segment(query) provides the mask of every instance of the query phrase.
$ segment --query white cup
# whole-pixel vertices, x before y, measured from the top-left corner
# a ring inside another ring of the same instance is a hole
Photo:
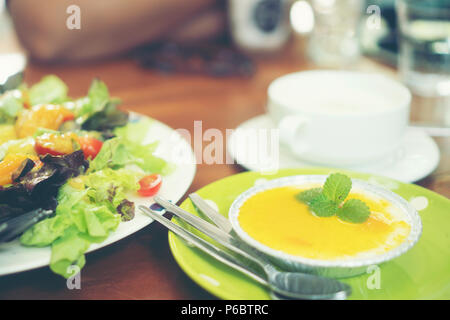
[[[268,90],[268,113],[280,129],[280,141],[285,145],[300,159],[323,165],[331,165],[344,167],[376,161],[391,154],[398,148],[406,129],[409,119],[411,95],[408,89],[397,81],[378,74],[343,71],[319,70],[293,73],[281,77],[272,82]]]

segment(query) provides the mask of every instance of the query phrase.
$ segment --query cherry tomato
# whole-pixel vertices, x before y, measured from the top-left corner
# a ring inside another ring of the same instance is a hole
[[[75,134],[60,134],[46,133],[42,135],[35,138],[35,150],[39,155],[43,155],[48,154],[56,156],[68,154],[74,152],[74,148],[73,144],[76,137]]]
[[[160,174],[152,174],[142,178],[139,182],[140,186],[140,188],[137,192],[142,196],[152,196],[156,194],[159,190],[161,186],[162,182],[162,178]]]
[[[64,112],[62,119],[62,122],[70,121],[75,119],[75,115],[69,111],[70,112]]]
[[[84,154],[86,161],[89,157],[91,160],[95,158],[102,148],[103,142],[92,137],[86,136],[82,136],[77,138],[77,140],[80,145],[80,147]]]

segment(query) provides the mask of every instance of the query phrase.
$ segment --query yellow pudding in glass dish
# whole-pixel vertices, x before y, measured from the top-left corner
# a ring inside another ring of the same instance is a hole
[[[229,217],[235,231],[240,238],[259,250],[273,258],[287,269],[304,270],[334,276],[345,276],[364,272],[367,266],[387,261],[407,251],[419,238],[421,231],[420,215],[405,200],[389,190],[353,179],[353,186],[347,198],[363,200],[370,209],[370,217],[364,223],[352,223],[341,220],[338,216],[324,217],[316,216],[305,203],[298,200],[296,195],[305,190],[322,186],[327,176],[295,176],[273,180],[248,190],[237,199],[230,208]]]

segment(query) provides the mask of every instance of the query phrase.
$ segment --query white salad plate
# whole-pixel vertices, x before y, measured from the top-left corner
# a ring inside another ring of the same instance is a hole
[[[279,169],[315,167],[322,166],[317,164],[301,160],[297,157],[287,148],[275,140],[271,134],[271,129],[276,129],[275,125],[268,115],[264,114],[250,119],[244,122],[235,129],[228,139],[228,151],[230,156],[240,165],[249,170],[263,172],[275,172]],[[407,183],[415,182],[425,177],[435,170],[439,162],[440,154],[438,147],[433,139],[422,130],[418,128],[408,128],[396,152],[384,159],[371,163],[342,168],[345,169],[384,176]],[[253,133],[254,139],[248,138]],[[277,147],[273,148],[275,142]]]
[[[170,200],[175,203],[181,199],[192,183],[196,170],[195,158],[190,144],[176,131],[168,126],[156,120],[153,120],[144,142],[149,143],[155,141],[159,141],[158,148],[154,154],[162,158],[175,165],[173,172],[168,175],[164,176],[161,188],[158,194]],[[50,247],[38,248],[31,248],[22,246],[17,238],[15,241],[0,244],[0,275],[10,274],[33,269],[49,265],[51,255],[51,251]],[[92,244],[87,252],[90,252],[104,247],[124,238],[140,230],[154,221],[136,209],[135,217],[130,221],[120,223],[117,229],[102,243]],[[135,202],[135,209],[140,205],[150,206],[153,202],[152,198],[147,198],[136,196],[130,196],[129,200]],[[135,121],[143,116],[131,112],[130,121]]]

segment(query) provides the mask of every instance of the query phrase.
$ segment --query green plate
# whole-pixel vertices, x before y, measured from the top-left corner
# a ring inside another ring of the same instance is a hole
[[[356,277],[342,279],[354,289],[350,299],[450,299],[450,200],[426,189],[415,185],[402,183],[382,177],[339,170],[354,178],[357,178],[381,185],[397,193],[414,205],[421,215],[423,226],[423,233],[418,243],[407,253],[391,261],[369,269],[367,273]],[[171,250],[180,267],[199,285],[217,297],[224,299],[269,299],[269,295],[266,289],[254,281],[229,267],[217,261],[194,247],[188,245],[176,235],[169,233],[169,242]],[[281,170],[275,175],[263,175],[257,172],[247,172],[224,178],[197,191],[200,196],[215,203],[222,214],[227,215],[230,206],[238,195],[253,186],[264,181],[285,176],[304,174],[329,174],[337,169],[295,169]],[[190,212],[197,213],[189,199],[182,203],[181,207]]]

